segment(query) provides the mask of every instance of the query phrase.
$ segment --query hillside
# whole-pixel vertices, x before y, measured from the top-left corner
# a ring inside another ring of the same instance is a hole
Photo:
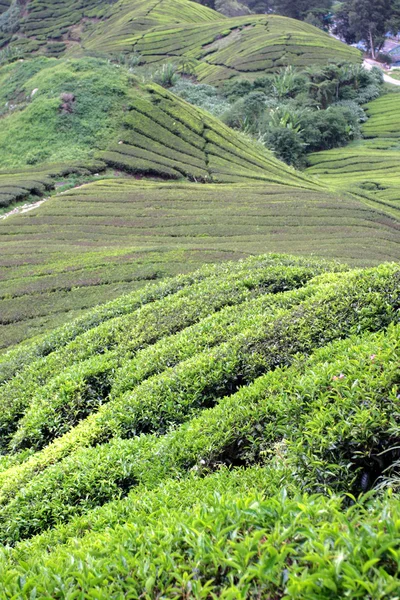
[[[259,74],[290,64],[301,66],[312,64],[326,64],[331,61],[348,61],[358,63],[362,59],[359,51],[348,47],[314,27],[285,17],[252,15],[248,17],[228,18],[204,6],[188,0],[120,0],[111,4],[107,1],[95,2],[91,0],[69,0],[59,4],[48,0],[29,0],[19,12],[11,10],[9,19],[13,24],[14,34],[0,34],[0,47],[7,43],[22,53],[38,52],[45,55],[58,57],[64,54],[81,55],[86,52],[96,53],[103,56],[107,54],[137,52],[141,57],[143,64],[152,64],[164,61],[168,58],[183,57],[197,62],[196,73],[199,80],[219,84],[226,80],[240,75],[254,79]]]
[[[383,490],[389,485],[398,488],[399,421],[398,417],[400,272],[397,265],[389,264],[354,271],[336,264],[276,254],[213,266],[149,286],[106,305],[28,345],[0,358],[2,457],[0,477],[0,538],[7,546],[0,561],[4,598],[67,597],[79,589],[84,598],[137,597],[253,597],[312,598],[365,597],[366,586],[371,597],[395,597],[399,592],[399,496]],[[383,492],[355,500],[359,493],[379,484]]]
[[[394,256],[392,223],[364,210],[360,205],[341,200],[342,212],[330,220],[330,231],[319,232],[319,226],[332,212],[338,201],[313,181],[283,164],[261,145],[232,130],[207,113],[187,103],[157,85],[140,83],[127,69],[98,58],[60,59],[37,57],[27,61],[11,63],[0,69],[0,100],[5,105],[0,136],[0,204],[12,210],[16,202],[37,200],[90,179],[102,179],[91,186],[47,200],[40,208],[0,221],[2,261],[1,302],[2,349],[64,322],[95,305],[142,286],[147,281],[191,270],[207,262],[272,250],[285,251],[289,243],[293,252],[332,254],[357,262],[363,254],[359,242],[365,227],[372,227],[383,244],[378,256],[374,251],[366,260],[373,262]],[[138,182],[132,178],[154,178],[158,183]],[[162,185],[163,180],[180,181],[179,186]],[[298,235],[299,218],[308,226]],[[244,188],[231,185],[217,188],[213,184],[246,184]],[[177,190],[181,190],[180,208],[175,205]],[[271,228],[268,219],[277,217]],[[241,216],[252,206],[244,221]],[[346,247],[340,247],[345,236]]]
[[[86,158],[89,164],[96,158],[111,166],[129,173],[173,179],[187,178],[191,180],[226,182],[249,180],[276,182],[308,187],[318,187],[307,178],[284,165],[262,146],[233,131],[204,111],[192,106],[155,84],[143,84],[127,70],[104,60],[91,58],[59,60],[40,57],[26,62],[13,63],[0,69],[0,100],[6,104],[0,134],[0,168],[11,168],[63,161],[72,162]]]
[[[275,185],[210,185],[145,183],[119,179],[109,179],[87,185],[77,190],[72,190],[50,200],[36,209],[0,222],[0,240],[2,275],[0,286],[0,307],[3,348],[70,320],[86,309],[144,285],[147,281],[190,271],[204,263],[242,257],[266,251],[286,252],[288,247],[299,255],[313,253],[320,256],[341,258],[355,264],[372,264],[398,258],[399,226],[397,222],[357,201],[341,198],[332,193]]]
[[[359,140],[345,147],[323,152],[318,152],[309,156],[310,167],[306,172],[311,176],[316,177],[319,181],[339,189],[346,189],[367,200],[371,206],[375,206],[389,214],[398,218],[400,214],[400,173],[399,169],[400,149],[400,96],[396,91],[390,90],[386,94],[370,103],[366,107],[368,119],[363,126],[363,133],[366,139]]]
[[[358,51],[343,44],[314,27],[298,21],[277,16],[255,16],[239,17],[213,22],[169,26],[163,25],[146,32],[134,32],[130,23],[130,13],[119,19],[112,18],[96,28],[93,33],[82,40],[82,45],[85,50],[106,52],[135,51],[140,55],[144,63],[156,64],[170,58],[185,56],[196,62],[195,73],[199,81],[219,85],[226,80],[239,76],[252,78],[269,71],[273,72],[287,64],[302,67],[312,64],[326,64],[330,61],[341,61],[360,62],[360,55]]]
[[[0,600],[395,600],[400,598],[400,168],[399,95],[386,86],[380,69],[365,69],[360,52],[326,33],[329,3],[296,2],[297,20],[272,14],[271,4],[256,3],[262,12],[231,18],[192,0],[0,0]],[[229,9],[216,2],[215,9],[237,15],[234,0]]]
[[[369,265],[400,258],[398,239],[399,224],[396,214],[387,213],[385,206],[364,204],[364,199],[346,197],[347,183],[339,193],[277,160],[260,142],[231,129],[205,111],[191,105],[155,83],[144,83],[121,64],[91,57],[62,59],[35,57],[30,60],[13,62],[0,68],[0,102],[4,105],[0,138],[0,208],[10,212],[20,203],[47,200],[32,210],[0,220],[0,247],[1,251],[0,300],[1,350],[70,320],[94,306],[159,279],[198,268],[202,264],[266,252],[284,252],[340,259],[354,265]]]

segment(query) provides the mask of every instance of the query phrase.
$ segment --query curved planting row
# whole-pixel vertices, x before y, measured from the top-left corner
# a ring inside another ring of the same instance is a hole
[[[28,37],[46,41],[50,38],[57,39],[61,38],[68,33],[71,27],[77,24],[83,19],[97,18],[102,17],[108,7],[108,3],[104,0],[99,2],[95,0],[69,0],[61,2],[57,2],[46,0],[30,0],[27,4],[25,12],[21,20],[20,27],[21,31]]]
[[[303,67],[313,64],[325,64],[332,60],[341,61],[360,62],[360,52],[341,43],[315,28],[304,23],[278,16],[247,16],[204,22],[193,20],[194,24],[188,22],[182,27],[174,19],[160,27],[154,27],[146,32],[131,26],[132,19],[129,12],[122,18],[118,15],[105,22],[84,41],[84,47],[93,50],[106,50],[110,52],[135,50],[141,56],[143,62],[152,64],[165,61],[167,57],[173,60],[185,56],[197,62],[196,73],[199,80],[217,85],[232,77],[245,76],[255,77],[258,73],[272,72],[288,64]]]
[[[400,184],[398,141],[400,134],[399,122],[400,97],[396,92],[389,92],[365,106],[369,118],[362,126],[363,134],[367,139],[355,142],[344,148],[311,154],[308,158],[310,166],[307,170],[307,174],[317,178],[322,182],[340,189],[346,189],[354,193],[365,201],[399,220],[400,214],[399,196]]]
[[[400,431],[399,404],[400,266],[391,263],[364,270],[340,270],[340,266],[283,256],[266,256],[204,268],[191,276],[182,276],[113,302],[38,341],[15,350],[1,363],[5,368],[1,390],[4,446],[0,474],[0,574],[4,598],[69,597],[78,589],[81,594],[102,599],[112,596],[221,597],[278,596],[302,600],[347,598],[396,596],[400,563],[398,495],[384,488],[399,488]]]
[[[367,106],[368,121],[363,126],[363,133],[368,138],[373,138],[377,137],[384,138],[400,138],[400,132],[399,116],[400,110],[400,95],[397,93],[389,93],[371,102]]]
[[[121,0],[111,3],[107,0],[69,0],[62,2],[55,2],[51,0],[28,0],[19,15],[19,31],[23,34],[13,45],[27,52],[44,51],[48,54],[55,55],[63,54],[71,45],[76,46],[85,35],[86,31],[90,32],[93,28],[102,30],[102,21],[107,32],[110,17],[113,23],[112,28],[119,27],[123,28],[124,23],[129,25],[130,32],[145,30],[165,23],[169,24],[186,22],[219,21],[223,19],[222,15],[202,5],[184,0],[140,0],[133,3],[128,0]],[[6,6],[8,0],[2,0],[3,4],[0,3],[0,13]]]
[[[21,463],[4,470],[1,475],[2,486],[3,520],[7,524],[4,534],[9,541],[30,535],[53,523],[125,493],[140,481],[150,483],[175,473],[177,464],[170,470],[167,459],[166,440],[176,438],[169,430],[189,422],[204,409],[218,410],[222,398],[235,394],[241,386],[250,384],[263,373],[269,372],[266,383],[278,376],[276,388],[282,396],[282,408],[286,415],[291,397],[294,410],[299,410],[298,393],[287,388],[288,372],[275,369],[293,364],[296,384],[304,391],[304,381],[299,378],[300,373],[319,373],[302,360],[297,364],[296,354],[310,355],[318,348],[354,332],[377,331],[397,321],[400,304],[399,270],[395,264],[368,270],[319,276],[303,288],[249,302],[235,331],[235,317],[224,335],[212,331],[214,325],[225,329],[224,316],[189,332],[194,345],[185,350],[187,339],[182,332],[162,342],[151,359],[151,352],[139,353],[129,367],[129,355],[119,352],[119,363],[114,352],[81,364],[85,368],[97,365],[96,377],[114,374],[107,382],[110,393],[105,404],[85,404],[85,411],[93,409],[91,416],[78,415],[82,389],[78,383],[68,398],[68,380],[53,379],[50,389],[39,391],[17,435],[34,449],[50,441],[49,445],[29,458],[21,454],[18,459]],[[395,433],[390,434],[388,420],[398,399],[395,385],[398,374],[398,333],[395,327],[392,331],[390,359],[383,376],[376,358],[385,338],[373,339],[366,350],[361,350],[358,341],[353,352],[357,360],[347,355],[336,363],[329,347],[318,359],[330,375],[321,379],[328,383],[327,394],[331,393],[332,380],[343,386],[340,397],[347,398],[345,387],[350,385],[349,411],[358,404],[355,395],[382,403],[375,409],[360,404],[360,428],[368,414],[372,423],[367,427],[384,428],[386,437],[371,433],[367,440],[377,444],[376,455],[395,444]],[[310,485],[334,485],[338,475],[351,487],[363,468],[374,478],[379,466],[372,461],[370,449],[361,437],[349,458],[347,447],[343,441],[343,463],[338,462],[338,472],[332,473],[334,439],[345,432],[342,425],[329,436],[325,430],[318,434],[326,440],[324,454],[327,466],[327,473],[322,477],[315,461],[315,474],[307,461],[305,466],[312,474]],[[250,448],[243,442],[225,449],[208,459],[196,450],[201,465],[218,463],[229,449],[230,460],[239,465],[258,456],[253,434],[249,436]],[[336,418],[320,386],[316,406],[315,427],[327,427]],[[288,425],[298,424],[299,438],[293,448],[295,453],[300,439],[309,439],[298,419],[287,413]],[[281,431],[272,422],[271,435],[279,436],[268,442],[264,429],[260,430],[265,443],[275,443],[281,439]],[[132,331],[133,350],[140,342],[132,329],[131,318],[123,318],[127,335]],[[192,442],[210,444],[211,437],[190,434]],[[307,456],[302,449],[299,453],[299,480],[306,480],[301,465]],[[57,435],[57,423],[72,430],[51,441],[51,435]],[[303,422],[310,428],[310,445],[315,438],[310,413]],[[191,468],[195,463],[185,455],[181,459],[183,469]],[[20,397],[32,403],[28,385],[24,393],[20,386]],[[359,470],[345,474],[350,458]],[[139,373],[152,359],[154,363],[153,371]],[[356,421],[349,423],[349,435],[356,436]],[[68,413],[84,419],[76,425],[69,418]],[[56,372],[57,364],[50,356],[45,360]],[[229,424],[228,431],[242,432],[242,427]],[[321,405],[327,408],[326,423],[321,419]],[[56,385],[64,386],[64,392],[57,398]],[[312,453],[323,450],[319,441]],[[223,419],[215,420],[221,433]],[[128,341],[121,337],[121,347],[125,348]],[[182,314],[181,304],[174,302],[176,309]],[[115,375],[125,365],[119,380]],[[175,447],[180,451],[184,446],[180,441]],[[388,410],[378,418],[375,412]],[[338,392],[333,388],[332,403]],[[10,395],[9,411],[14,405]],[[93,378],[93,371],[87,370],[87,375]],[[52,422],[54,426],[52,434],[48,427]],[[38,382],[31,378],[32,388]],[[85,335],[78,344],[88,340]],[[356,372],[360,377],[354,385]],[[360,374],[366,369],[365,380]],[[376,379],[370,373],[375,369]]]
[[[145,182],[119,178],[98,181],[51,199],[38,209],[0,221],[1,279],[0,283],[1,345],[5,347],[72,320],[91,307],[142,287],[148,281],[191,271],[202,264],[240,258],[268,251],[336,257],[357,264],[375,263],[400,258],[396,222],[384,213],[355,200],[339,198],[337,194],[278,185],[213,184]],[[366,235],[372,244],[365,245]]]
[[[91,160],[84,164],[80,163],[67,165],[55,164],[51,164],[19,170],[0,171],[0,209],[5,208],[17,202],[29,199],[32,196],[40,197],[47,191],[54,189],[55,185],[57,179],[62,179],[72,174],[82,175],[89,174],[99,171],[104,170],[105,166],[103,162]]]
[[[110,366],[116,365],[122,360],[128,360],[139,350],[167,335],[173,334],[197,323],[210,313],[217,313],[211,318],[211,330],[204,345],[211,344],[212,335],[216,336],[212,345],[224,340],[228,333],[224,330],[230,324],[237,329],[236,319],[240,320],[240,311],[247,312],[242,303],[248,301],[253,310],[262,311],[263,302],[253,305],[252,299],[262,295],[298,287],[326,267],[328,263],[315,263],[293,258],[289,261],[267,256],[263,259],[253,259],[229,265],[229,270],[215,269],[204,269],[191,281],[181,277],[176,281],[176,285],[160,286],[160,291],[153,290],[153,295],[148,296],[136,294],[126,298],[124,312],[119,304],[115,315],[111,304],[100,325],[101,319],[76,322],[74,338],[69,326],[52,336],[51,347],[45,340],[41,343],[47,350],[42,358],[32,362],[32,354],[22,350],[20,361],[16,350],[10,354],[10,362],[18,363],[18,372],[15,378],[2,387],[1,403],[3,414],[1,419],[3,443],[9,429],[17,427],[17,419],[30,404],[38,389],[50,381],[49,399],[55,389],[52,379],[57,371],[62,367],[66,376],[65,383],[56,384],[78,396],[80,384],[90,377],[92,355],[100,356],[101,364],[104,353],[111,353]],[[87,368],[87,375],[77,376],[76,365],[81,363]],[[201,326],[198,335],[191,329],[192,343],[199,336],[199,344],[205,335]],[[223,307],[236,305],[240,308],[219,312]],[[68,366],[75,368],[73,376],[67,374]],[[115,375],[116,379],[121,387],[121,376]],[[162,358],[158,357],[155,364],[162,364]],[[185,345],[185,353],[189,352],[190,345]],[[148,370],[151,363],[145,358]],[[6,356],[3,364],[9,363]],[[60,393],[60,399],[66,394]]]

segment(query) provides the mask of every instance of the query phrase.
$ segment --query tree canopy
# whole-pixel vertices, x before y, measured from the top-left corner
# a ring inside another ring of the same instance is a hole
[[[374,58],[376,53],[382,46],[384,42],[386,33],[390,32],[396,35],[400,28],[400,0],[347,0],[340,4],[335,16],[335,32],[343,38],[348,43],[352,43],[358,41],[363,41]]]

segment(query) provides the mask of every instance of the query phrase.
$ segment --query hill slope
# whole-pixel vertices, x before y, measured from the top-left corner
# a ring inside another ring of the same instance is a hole
[[[0,359],[2,386],[0,420],[3,454],[0,476],[0,539],[14,547],[4,551],[0,565],[5,597],[31,598],[33,593],[60,598],[79,588],[85,597],[196,594],[198,598],[259,595],[304,598],[360,597],[367,583],[373,597],[378,589],[388,596],[398,594],[399,502],[397,495],[368,496],[346,507],[344,494],[364,491],[375,485],[398,485],[397,463],[400,434],[398,414],[400,273],[398,264],[352,271],[338,265],[284,256],[265,256],[211,267],[149,287],[114,302]],[[322,557],[318,549],[333,537],[336,543]],[[334,496],[308,495],[329,491]]]
[[[365,107],[369,118],[363,126],[363,133],[366,139],[355,142],[346,147],[324,152],[315,153],[309,156],[310,167],[306,172],[321,181],[338,189],[346,189],[363,198],[368,202],[391,215],[400,218],[400,177],[399,164],[400,152],[399,148],[400,140],[400,95],[395,91],[389,91],[387,94],[370,103]]]
[[[319,186],[279,161],[265,147],[235,132],[207,113],[189,104],[155,84],[144,85],[127,70],[104,60],[89,58],[56,60],[40,57],[29,61],[8,65],[0,69],[0,101],[5,103],[0,134],[0,167],[17,167],[50,162],[86,160],[91,163],[95,157],[128,173],[157,176],[168,179],[180,179],[185,177],[192,180],[229,182],[246,180],[275,182],[314,188]]]
[[[79,185],[85,178],[100,180],[84,188],[50,199],[37,210],[0,220],[1,273],[1,345],[2,349],[61,324],[93,306],[144,285],[150,279],[158,279],[196,268],[203,263],[273,251],[341,258],[352,264],[370,264],[399,258],[397,215],[387,214],[385,206],[369,205],[331,192],[319,182],[285,165],[251,138],[235,132],[201,109],[194,107],[157,85],[140,83],[127,69],[98,58],[51,59],[37,56],[29,61],[15,62],[0,69],[0,100],[5,106],[0,135],[0,204],[12,208],[15,201],[40,198],[63,185]],[[153,177],[153,183],[133,180]]]
[[[0,302],[2,346],[6,347],[67,321],[90,307],[142,286],[150,279],[158,279],[194,269],[204,263],[242,257],[267,251],[285,252],[289,247],[294,253],[339,258],[355,264],[371,264],[400,258],[398,222],[360,202],[326,192],[279,185],[216,185],[149,183],[123,179],[108,179],[66,192],[47,201],[37,209],[0,221],[0,242],[2,275],[0,283]]]
[[[332,60],[341,61],[360,62],[361,58],[359,51],[345,45],[312,26],[284,17],[255,15],[229,19],[211,9],[189,0],[120,0],[111,4],[107,1],[71,0],[56,4],[48,0],[30,0],[20,10],[16,4],[1,18],[6,19],[9,13],[10,26],[6,30],[15,31],[14,35],[0,32],[0,47],[8,43],[21,52],[37,52],[59,57],[65,53],[81,54],[88,51],[103,54],[135,51],[140,54],[144,63],[153,63],[184,56],[195,60],[198,64],[196,71],[199,80],[217,84],[236,76],[254,78],[260,73],[271,71],[286,65],[305,66],[309,64],[325,64]]]
[[[226,19],[220,21],[179,25],[172,24],[154,28],[146,32],[136,32],[129,12],[122,19],[114,17],[100,25],[81,42],[85,50],[108,52],[135,51],[141,56],[143,62],[153,64],[184,56],[194,60],[197,65],[195,72],[199,81],[218,85],[228,79],[239,76],[253,79],[264,72],[273,72],[286,65],[304,67],[310,64],[326,64],[330,61],[360,62],[360,55],[358,51],[343,44],[314,27],[292,19],[272,15],[267,17],[256,15]]]

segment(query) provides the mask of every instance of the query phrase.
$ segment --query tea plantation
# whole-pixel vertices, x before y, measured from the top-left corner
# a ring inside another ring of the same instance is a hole
[[[133,32],[131,24],[132,16],[129,12],[122,19],[118,15],[105,22],[83,41],[83,47],[87,50],[92,50],[113,52],[120,51],[134,51],[141,55],[143,62],[152,64],[164,61],[166,57],[172,58],[186,56],[196,63],[195,73],[199,81],[217,85],[226,80],[240,75],[254,78],[258,75],[289,65],[303,67],[312,64],[326,64],[333,60],[340,61],[360,62],[359,52],[342,44],[319,30],[304,23],[277,16],[252,16],[231,18],[220,21],[199,23],[197,19],[195,23],[174,24],[155,27],[144,33],[140,27],[138,32]]]
[[[400,95],[395,91],[391,91],[366,106],[368,119],[363,126],[364,139],[354,142],[346,147],[313,154],[309,156],[310,167],[306,170],[308,174],[327,184],[336,188],[350,190],[358,196],[362,196],[371,206],[375,206],[393,216],[400,217],[400,173],[398,167],[399,163],[400,133],[399,123],[400,109]]]
[[[0,285],[0,306],[3,348],[77,316],[81,311],[143,285],[148,281],[192,270],[203,263],[242,257],[266,251],[284,252],[289,248],[298,254],[333,256],[354,264],[373,264],[399,258],[399,225],[396,220],[358,201],[331,193],[275,185],[217,185],[146,183],[121,178],[100,181],[65,193],[48,201],[35,210],[0,221],[0,239],[2,274]]]
[[[182,275],[125,296],[1,358],[1,440],[3,451],[0,476],[0,536],[4,544],[0,564],[4,598],[72,598],[78,589],[81,597],[248,597],[273,595],[286,598],[395,597],[399,592],[400,549],[398,483],[398,438],[400,270],[394,263],[353,271],[337,264],[281,255],[269,255],[203,268],[191,275]]]
[[[11,47],[23,52],[36,52],[50,56],[59,57],[65,54],[80,55],[84,52],[95,52],[100,54],[136,51],[145,63],[163,62],[169,57],[184,57],[195,60],[198,65],[196,72],[198,79],[218,84],[227,79],[240,75],[253,78],[266,71],[272,71],[289,64],[304,66],[311,64],[326,64],[333,60],[360,63],[361,56],[358,50],[346,46],[315,27],[293,20],[276,16],[258,16],[227,18],[213,10],[189,0],[119,0],[110,4],[107,0],[96,2],[92,0],[68,0],[64,2],[54,2],[50,0],[28,0],[20,11],[9,11],[12,25],[5,30],[17,30],[18,34],[2,34],[0,21],[0,47],[8,42]]]
[[[268,13],[229,17],[191,0],[0,0],[0,600],[246,599],[285,600],[395,600],[400,598],[400,217],[399,95],[385,87],[379,71],[368,73],[361,65],[361,52],[307,23]]]

